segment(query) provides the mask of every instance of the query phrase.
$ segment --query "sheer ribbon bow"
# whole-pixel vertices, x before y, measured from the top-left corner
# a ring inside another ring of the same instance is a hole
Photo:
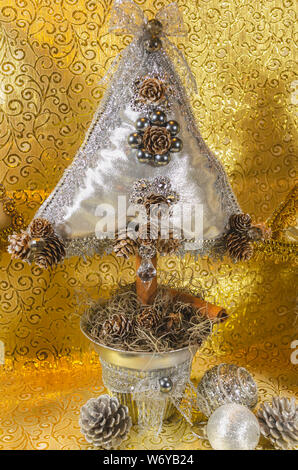
[[[186,72],[186,80],[194,92],[197,92],[196,81],[194,76],[183,54],[170,40],[168,36],[181,37],[186,36],[187,32],[182,16],[176,3],[174,2],[159,10],[155,17],[162,25],[162,30],[160,37],[162,41],[162,45],[175,64]],[[115,0],[111,13],[109,25],[109,32],[113,32],[118,35],[126,34],[130,34],[137,38],[141,37],[145,33],[148,20],[139,6],[135,4],[132,0]],[[115,60],[117,62],[121,58],[117,56]],[[113,62],[113,67],[116,65]]]

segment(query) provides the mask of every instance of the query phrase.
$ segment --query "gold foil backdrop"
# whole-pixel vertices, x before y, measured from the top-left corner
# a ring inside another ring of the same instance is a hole
[[[231,316],[199,353],[194,362],[193,377],[196,381],[208,367],[219,362],[231,362],[248,367],[258,382],[261,400],[276,394],[293,395],[297,382],[297,367],[293,362],[292,342],[298,338],[295,308],[295,246],[292,235],[295,222],[295,124],[297,96],[297,78],[295,74],[295,3],[291,0],[202,0],[178,2],[188,29],[188,38],[176,41],[196,76],[199,92],[191,101],[204,138],[221,160],[244,212],[249,212],[257,222],[269,219],[275,239],[258,247],[251,262],[235,265],[226,260],[216,264],[207,259],[195,263],[189,255],[182,261],[175,258],[163,258],[159,264],[160,269],[185,280],[193,271],[198,288],[203,290],[207,299],[227,307]],[[131,37],[108,35],[107,24],[112,0],[0,0],[0,180],[19,212],[28,223],[39,206],[56,185],[78,149],[104,91],[99,82],[115,56],[129,43]],[[87,448],[87,444],[79,432],[78,415],[80,407],[87,399],[103,391],[97,358],[79,330],[79,313],[83,310],[82,291],[92,296],[106,296],[119,281],[134,281],[134,259],[126,262],[111,256],[82,259],[72,258],[56,268],[45,272],[36,267],[11,260],[3,247],[0,256],[0,337],[5,347],[5,364],[0,367],[0,449]],[[167,425],[160,436],[140,436],[134,431],[122,448],[208,448],[208,444],[194,438],[186,424],[177,420]],[[136,1],[150,17],[169,1]],[[261,441],[260,446],[269,446]]]

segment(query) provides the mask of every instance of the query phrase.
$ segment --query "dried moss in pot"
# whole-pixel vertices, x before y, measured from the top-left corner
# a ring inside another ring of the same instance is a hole
[[[212,332],[213,323],[218,323],[217,319],[210,320],[199,308],[182,300],[183,292],[177,291],[173,297],[166,287],[158,287],[157,294],[152,305],[144,306],[138,299],[136,292],[135,285],[132,284],[116,291],[108,301],[94,304],[84,315],[84,322],[86,331],[94,341],[109,347],[126,351],[145,352],[166,352],[190,346],[200,346]]]

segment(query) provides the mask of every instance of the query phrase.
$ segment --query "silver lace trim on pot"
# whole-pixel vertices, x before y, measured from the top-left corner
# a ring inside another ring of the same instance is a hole
[[[150,371],[133,370],[115,366],[108,363],[101,359],[103,384],[113,394],[128,394],[137,405],[138,411],[138,424],[144,429],[153,428],[160,432],[163,422],[164,414],[169,401],[170,401],[182,416],[192,425],[192,409],[196,402],[196,395],[195,388],[190,380],[190,372],[193,356],[183,363],[175,367],[165,369]],[[171,385],[170,389],[166,392],[161,390],[160,380],[166,378]]]

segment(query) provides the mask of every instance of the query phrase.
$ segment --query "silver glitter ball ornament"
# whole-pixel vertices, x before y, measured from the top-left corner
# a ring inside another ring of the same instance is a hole
[[[163,111],[159,110],[156,110],[150,114],[150,120],[153,125],[159,126],[163,126],[166,122],[166,115]]]
[[[204,375],[197,387],[197,404],[201,412],[208,416],[220,406],[229,403],[235,403],[244,405],[252,409],[257,403],[258,398],[257,385],[252,377],[246,369],[233,364],[225,364],[223,363],[208,370]]]
[[[150,124],[150,120],[149,119],[145,117],[140,117],[142,118],[138,118],[135,124],[135,126],[138,131],[142,131],[146,129]]]
[[[162,44],[161,40],[157,37],[150,37],[144,41],[144,47],[146,51],[151,53],[152,52],[158,51],[162,46]]]
[[[172,140],[170,151],[173,152],[179,152],[181,151],[183,147],[183,143],[182,140],[176,137],[175,136]]]
[[[168,393],[172,390],[173,386],[172,380],[170,378],[166,377],[163,377],[159,379],[160,391],[163,393]]]
[[[147,163],[153,160],[153,155],[143,149],[138,149],[136,154],[139,161],[139,162],[143,163]]]
[[[254,414],[246,407],[242,405],[232,403],[223,405],[214,411],[214,412],[210,417],[207,426],[207,437],[213,449],[218,450],[254,450],[259,442],[260,433],[260,429],[258,421]]]
[[[138,148],[141,144],[142,146],[142,134],[137,132],[133,132],[135,133],[130,134],[128,138],[128,144],[133,148]]]
[[[160,155],[161,154],[156,154],[154,157],[154,163],[158,166],[164,166],[168,164],[170,162],[171,158],[169,153],[167,153]]]
[[[167,122],[165,127],[173,136],[179,133],[180,127],[178,122],[173,120],[171,120]]]

